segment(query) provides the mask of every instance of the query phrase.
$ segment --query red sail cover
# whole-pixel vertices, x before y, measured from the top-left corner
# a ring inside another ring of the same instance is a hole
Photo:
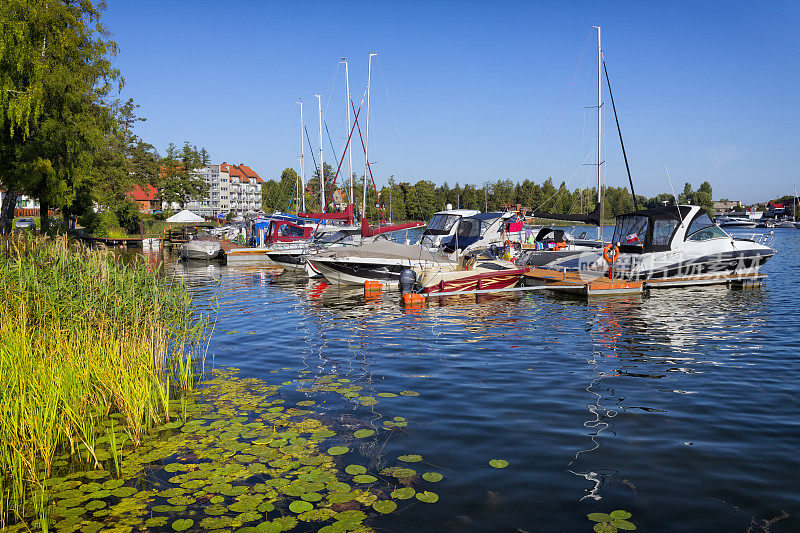
[[[355,224],[353,205],[348,205],[344,212],[330,213],[298,213],[297,216],[303,218],[309,218],[321,220],[345,220],[347,224]]]
[[[369,237],[385,233],[424,226],[425,222],[413,222],[396,225],[385,226],[376,228],[370,228],[367,219],[362,219],[361,236],[364,237]]]

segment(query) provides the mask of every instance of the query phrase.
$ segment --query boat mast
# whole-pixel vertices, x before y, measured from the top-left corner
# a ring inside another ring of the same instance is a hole
[[[348,63],[347,64],[346,58],[341,58],[345,65],[346,87],[346,104],[347,126],[347,131],[351,131],[350,106],[350,101],[351,97],[350,92]],[[352,155],[352,145],[348,142],[349,172],[349,197],[351,202],[354,202],[353,191],[353,178]]]
[[[315,95],[318,100],[319,133],[319,169],[320,189],[321,209],[321,213],[324,213],[326,208],[325,199],[325,186],[324,175],[323,152],[322,116],[321,95]]]
[[[369,173],[368,150],[369,122],[370,100],[371,70],[371,61],[373,56],[378,55],[374,53],[369,53],[368,73],[366,103],[366,114],[365,137],[364,141],[365,163],[362,206],[362,218],[367,218],[367,211],[366,207],[367,203],[367,177]]]
[[[603,215],[601,175],[602,156],[601,151],[601,133],[602,129],[601,125],[602,109],[602,91],[601,76],[602,62],[601,39],[601,26],[594,26],[597,30],[597,123],[597,201],[601,206],[600,210],[601,214],[600,219],[600,223],[597,228],[597,241],[602,240],[602,219]]]
[[[304,128],[303,111],[303,103],[301,98],[298,102],[300,106],[300,148],[301,148],[299,160],[300,164],[300,183],[301,187],[299,192],[301,199],[301,206],[302,212],[305,212],[305,189],[304,166],[304,145],[303,132]]]

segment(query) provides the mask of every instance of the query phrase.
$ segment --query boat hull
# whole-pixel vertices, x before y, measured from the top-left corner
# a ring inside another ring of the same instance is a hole
[[[306,259],[312,270],[324,276],[331,284],[354,285],[361,285],[366,281],[377,281],[386,286],[393,287],[399,286],[400,276],[403,270],[410,268],[414,269],[434,266],[433,262],[410,260],[372,259],[332,260],[325,258],[314,258],[310,257]]]
[[[198,260],[205,261],[217,259],[222,257],[223,252],[221,247],[217,242],[212,245],[205,242],[201,245],[196,245],[190,241],[181,245],[181,258],[185,260]]]
[[[737,274],[739,275],[757,273],[760,267],[774,255],[774,251],[766,252],[759,250],[743,250],[745,251],[722,252],[675,262],[661,261],[653,263],[645,267],[621,268],[617,266],[614,270],[614,277],[623,279],[636,280],[648,280],[652,279],[706,277],[717,275],[723,277]]]
[[[529,270],[525,269],[515,269],[493,272],[480,272],[460,271],[444,273],[438,281],[434,278],[420,290],[426,294],[442,292],[464,292],[478,290],[498,290],[516,286],[523,274]]]

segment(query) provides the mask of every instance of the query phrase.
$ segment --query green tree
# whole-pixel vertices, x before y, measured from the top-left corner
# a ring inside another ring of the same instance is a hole
[[[209,187],[205,180],[199,177],[195,170],[203,166],[202,157],[196,147],[185,141],[180,151],[173,143],[169,144],[164,157],[160,159],[159,188],[159,199],[169,204],[176,203],[182,208],[192,199],[201,199],[207,196]]]
[[[41,213],[41,228],[47,229],[49,207],[70,207],[78,196],[91,188],[87,185],[98,149],[103,147],[106,135],[112,130],[114,119],[105,98],[122,84],[121,74],[111,64],[117,48],[100,20],[103,4],[90,1],[24,0],[5,0],[0,6],[0,142],[0,180],[8,190],[39,198]],[[8,227],[9,209],[3,209],[0,226]]]

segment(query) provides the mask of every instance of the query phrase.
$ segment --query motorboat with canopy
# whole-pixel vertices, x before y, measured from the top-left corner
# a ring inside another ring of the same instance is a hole
[[[616,249],[607,253],[613,261],[613,277],[622,279],[643,280],[658,278],[687,278],[716,275],[725,276],[757,273],[760,267],[777,252],[766,244],[771,235],[767,234],[746,238],[732,236],[713,222],[705,210],[699,206],[682,205],[661,207],[637,211],[617,216],[613,240]],[[603,259],[594,262],[594,268],[608,269],[608,260]]]

